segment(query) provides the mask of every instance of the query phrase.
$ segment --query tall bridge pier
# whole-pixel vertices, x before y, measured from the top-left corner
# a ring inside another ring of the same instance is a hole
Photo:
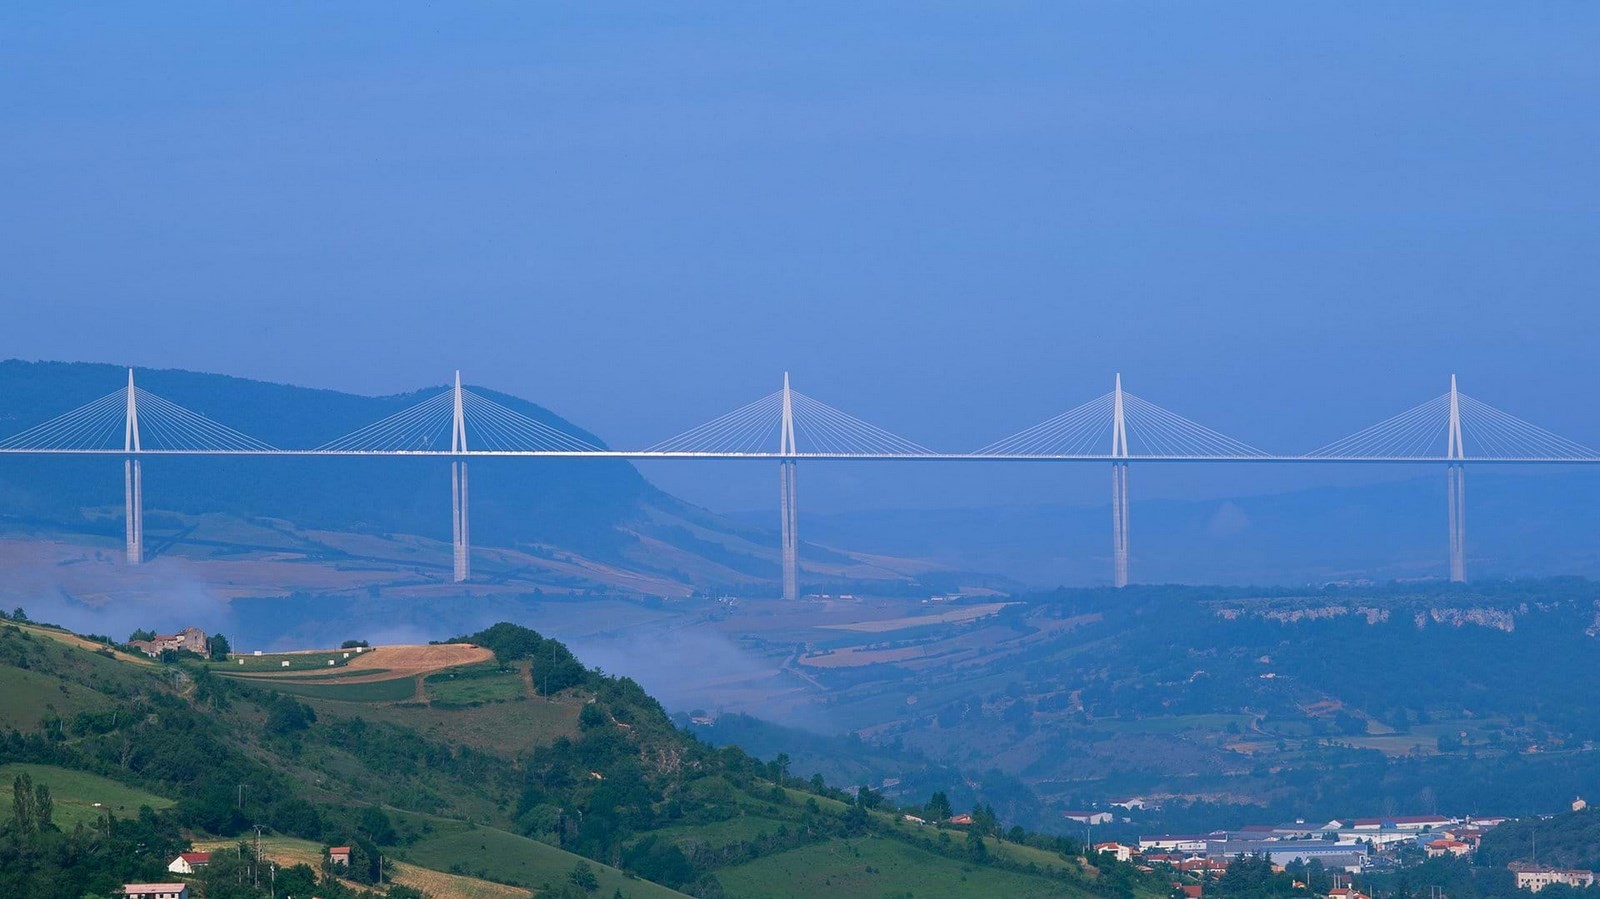
[[[1452,373],[1450,386],[1447,449],[1447,499],[1449,526],[1450,582],[1462,584],[1465,580],[1465,534],[1464,447],[1462,439],[1459,396],[1455,375]]]
[[[792,601],[799,597],[798,569],[798,514],[796,477],[797,469],[792,394],[789,382],[789,374],[785,372],[782,394],[780,437],[780,490],[782,599]]]
[[[1116,588],[1126,587],[1129,582],[1129,525],[1128,462],[1120,461],[1128,458],[1125,409],[1120,373],[1116,375],[1113,397],[1112,463],[1113,583]]]
[[[451,452],[456,456],[451,463],[453,565],[453,581],[458,584],[467,581],[471,573],[467,460],[464,455],[468,452],[460,374],[458,370],[455,374],[453,393],[453,406]]]
[[[125,525],[126,559],[129,564],[140,564],[143,559],[142,474],[141,463],[137,455],[140,451],[140,432],[133,370],[129,368],[126,396],[124,453],[125,495]]]

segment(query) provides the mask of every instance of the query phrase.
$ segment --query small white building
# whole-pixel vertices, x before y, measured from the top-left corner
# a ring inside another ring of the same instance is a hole
[[[1435,829],[1460,823],[1459,819],[1436,815],[1424,815],[1420,816],[1400,816],[1356,819],[1353,829],[1361,831],[1374,830],[1398,830],[1421,831]]]
[[[1165,851],[1183,853],[1200,853],[1205,851],[1210,835],[1155,835],[1139,837],[1139,848],[1144,851]]]
[[[1062,814],[1068,820],[1090,825],[1098,825],[1112,822],[1115,818],[1110,812],[1100,811],[1067,811]]]
[[[122,886],[122,894],[130,899],[190,899],[190,893],[187,885],[182,883],[129,883]]]
[[[1134,853],[1133,848],[1116,842],[1095,843],[1094,849],[1097,854],[1108,854],[1113,856],[1117,861],[1124,862],[1130,861]]]
[[[1562,869],[1514,863],[1510,866],[1516,876],[1517,888],[1537,892],[1553,884],[1563,884],[1582,889],[1595,883],[1595,874],[1591,871],[1575,869]]]

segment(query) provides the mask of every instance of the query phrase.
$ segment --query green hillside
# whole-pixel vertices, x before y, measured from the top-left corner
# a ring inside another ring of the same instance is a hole
[[[493,659],[421,675],[430,647],[374,650],[368,673],[343,666],[281,680],[193,660],[154,665],[128,661],[81,638],[31,625],[0,623],[0,675],[23,691],[0,720],[0,771],[52,794],[50,822],[41,824],[37,796],[0,825],[0,895],[79,896],[116,877],[153,876],[183,839],[232,840],[262,825],[267,835],[356,847],[348,885],[318,885],[319,896],[376,888],[378,859],[554,895],[666,896],[810,896],[821,893],[911,896],[1019,896],[1158,895],[1166,888],[1122,864],[1085,858],[1072,840],[1027,835],[981,813],[977,829],[914,823],[876,793],[845,793],[786,769],[786,757],[765,764],[735,747],[711,748],[678,729],[637,683],[588,669],[561,644],[505,623],[454,642],[435,648],[440,657]],[[116,865],[82,862],[67,880],[49,858],[99,858],[125,828],[136,828],[147,849],[124,851]],[[394,659],[410,660],[411,671],[389,672]],[[312,865],[292,876],[321,876]]]

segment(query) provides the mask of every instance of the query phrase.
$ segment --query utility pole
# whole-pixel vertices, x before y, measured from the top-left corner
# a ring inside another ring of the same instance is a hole
[[[782,389],[780,451],[780,489],[782,593],[783,600],[792,601],[798,599],[798,522],[796,472],[796,447],[789,373],[785,372]]]
[[[464,457],[468,452],[460,371],[455,372],[451,444],[452,510],[453,554],[453,582],[461,583],[470,579],[470,541],[468,503],[468,482],[467,463]]]
[[[1120,372],[1115,377],[1112,414],[1113,418],[1111,455],[1113,459],[1112,504],[1113,534],[1113,585],[1117,588],[1127,587],[1129,579],[1129,529],[1128,464],[1125,460],[1129,457],[1127,441],[1124,400]]]
[[[138,420],[137,397],[134,381],[134,371],[129,368],[126,392],[125,431],[125,520],[126,558],[129,565],[142,563],[143,532],[142,523],[142,467],[138,455],[141,451],[141,434]]]
[[[255,888],[259,889],[259,869],[262,857],[261,838],[263,826],[258,824],[253,826],[255,833],[255,859],[252,867],[254,884]]]
[[[1447,454],[1447,482],[1449,527],[1450,577],[1452,584],[1465,582],[1464,550],[1465,532],[1464,462],[1464,445],[1462,439],[1459,399],[1456,376],[1452,373],[1450,385]]]

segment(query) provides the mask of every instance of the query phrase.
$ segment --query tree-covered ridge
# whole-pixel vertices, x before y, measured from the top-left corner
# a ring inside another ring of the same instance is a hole
[[[830,714],[854,729],[871,728],[877,740],[971,772],[995,763],[1040,791],[1048,809],[1077,809],[1127,796],[1158,796],[1163,811],[1141,816],[1147,829],[1178,832],[1275,820],[1448,810],[1461,814],[1527,814],[1561,807],[1600,778],[1600,757],[1581,750],[1600,735],[1600,682],[1591,675],[1600,660],[1600,585],[1580,578],[1462,584],[1402,584],[1298,590],[1224,587],[1133,586],[1120,590],[1066,589],[1024,596],[988,621],[963,630],[912,633],[872,649],[912,660],[811,671],[830,691]],[[883,720],[885,693],[917,697]],[[961,639],[983,640],[985,653],[963,658]],[[1215,797],[1236,797],[1237,808],[1219,808]],[[945,665],[921,661],[946,656],[962,661]]]
[[[1502,865],[1515,861],[1530,861],[1537,859],[1540,864],[1600,871],[1600,808],[1585,808],[1548,817],[1531,817],[1502,824],[1485,834],[1477,855],[1481,864]]]

